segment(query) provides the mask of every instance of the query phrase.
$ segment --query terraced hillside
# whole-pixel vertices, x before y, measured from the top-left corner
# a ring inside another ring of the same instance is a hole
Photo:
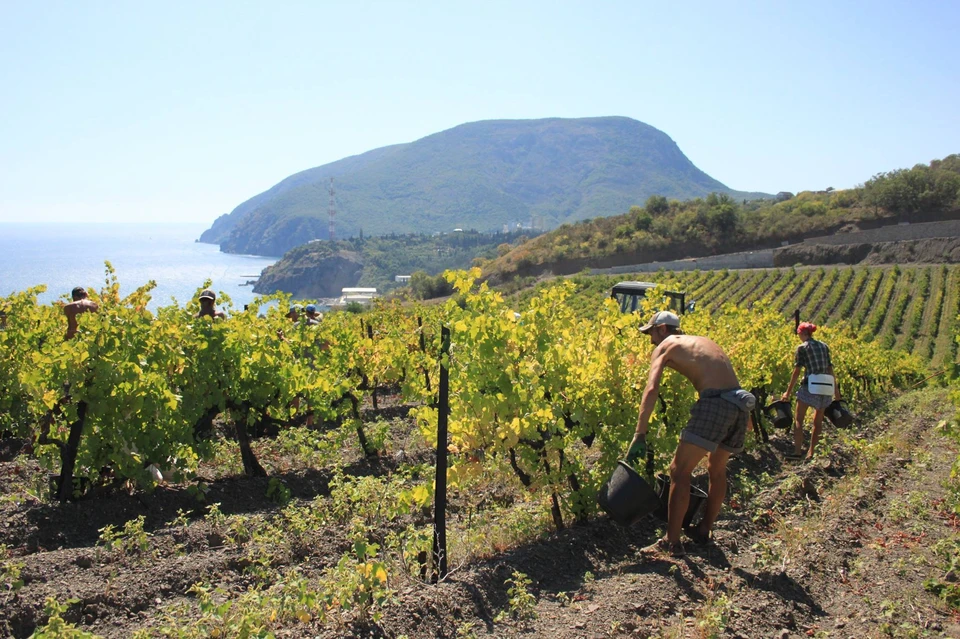
[[[715,311],[724,304],[771,306],[789,317],[799,308],[802,320],[827,326],[844,320],[861,330],[867,340],[880,340],[884,346],[913,352],[929,361],[932,370],[939,370],[949,363],[960,363],[957,341],[952,338],[960,329],[960,265],[919,265],[915,266],[832,266],[796,268],[646,273],[619,275],[573,276],[578,288],[577,302],[588,315],[617,281],[636,279],[661,283],[673,290],[686,291],[688,301],[696,301],[698,311]],[[519,293],[517,302],[520,306],[529,293]]]

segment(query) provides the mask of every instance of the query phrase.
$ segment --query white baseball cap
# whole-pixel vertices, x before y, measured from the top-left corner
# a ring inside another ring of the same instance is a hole
[[[648,333],[656,326],[664,325],[679,328],[680,324],[680,320],[677,315],[669,311],[659,311],[653,315],[648,323],[638,329],[643,333]]]

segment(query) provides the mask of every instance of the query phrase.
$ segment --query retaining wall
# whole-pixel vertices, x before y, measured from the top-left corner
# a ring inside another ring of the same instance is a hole
[[[875,243],[949,237],[960,237],[960,220],[945,221],[886,226],[873,229],[849,233],[839,233],[831,235],[807,238],[802,241],[806,244],[820,244],[833,245]]]
[[[669,271],[689,271],[698,269],[707,270],[764,268],[774,267],[774,249],[762,250],[686,259],[606,268],[591,269],[590,274],[611,274],[645,272],[655,272],[661,269]]]

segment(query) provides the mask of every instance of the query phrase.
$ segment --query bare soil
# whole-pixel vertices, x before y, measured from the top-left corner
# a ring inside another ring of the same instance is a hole
[[[945,576],[931,548],[938,542],[960,532],[960,521],[945,507],[943,482],[959,452],[937,427],[955,411],[943,391],[914,392],[869,410],[847,442],[827,425],[828,451],[809,463],[789,464],[782,457],[792,444],[781,432],[768,445],[733,459],[730,470],[731,491],[710,545],[686,544],[686,557],[648,556],[638,551],[662,535],[662,523],[651,518],[626,529],[602,516],[458,567],[438,585],[423,584],[411,578],[395,579],[396,596],[379,623],[359,627],[325,626],[315,621],[275,629],[277,636],[448,637],[801,637],[960,636],[960,616],[923,588],[924,579]],[[137,629],[156,627],[158,618],[173,605],[193,601],[189,588],[198,581],[213,582],[229,593],[243,593],[252,583],[241,548],[226,541],[204,516],[205,509],[184,486],[162,486],[151,494],[115,492],[72,503],[53,504],[22,497],[25,486],[43,484],[46,476],[35,463],[17,455],[23,443],[5,439],[0,449],[0,540],[20,569],[24,585],[16,590],[0,583],[0,635],[25,638],[44,622],[43,600],[50,595],[70,604],[64,619],[103,637],[128,637]],[[344,527],[328,526],[312,531],[300,543],[282,546],[278,562],[315,578],[350,547]],[[219,503],[223,513],[275,514],[280,507],[266,497],[270,479],[213,478],[206,504]],[[142,514],[149,537],[149,552],[110,553],[96,543],[108,523],[118,527]],[[322,471],[289,472],[280,475],[296,503],[329,494],[330,475]],[[351,475],[384,474],[397,469],[397,456],[352,462],[346,469]],[[528,603],[510,605],[506,582],[517,570],[530,578]],[[170,525],[181,509],[188,517],[187,525]],[[389,406],[396,423],[403,424],[403,411]]]

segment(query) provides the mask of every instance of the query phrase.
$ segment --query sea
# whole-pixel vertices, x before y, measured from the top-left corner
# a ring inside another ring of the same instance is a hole
[[[41,284],[46,285],[46,291],[39,296],[38,301],[46,304],[68,295],[76,285],[100,291],[105,285],[105,261],[109,261],[116,271],[122,296],[153,280],[157,282],[149,306],[151,310],[172,304],[185,305],[209,279],[218,295],[218,309],[230,299],[233,309],[240,310],[255,297],[247,282],[258,278],[262,270],[275,262],[277,258],[221,253],[218,246],[195,241],[208,226],[203,224],[105,224],[56,224],[0,223],[0,297]]]

